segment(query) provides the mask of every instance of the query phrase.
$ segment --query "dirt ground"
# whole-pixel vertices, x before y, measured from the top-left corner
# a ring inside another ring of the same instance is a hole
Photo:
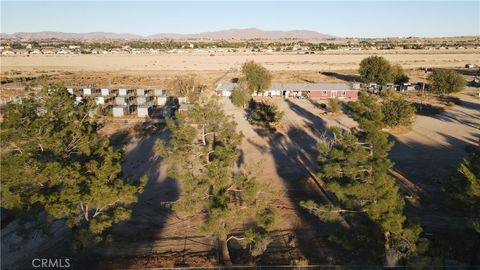
[[[480,65],[479,50],[462,50],[440,51],[418,50],[413,51],[405,50],[372,50],[355,52],[343,51],[334,51],[320,52],[316,54],[298,54],[256,53],[218,54],[214,55],[189,53],[179,54],[139,55],[45,55],[0,57],[2,72],[11,71],[41,71],[50,70],[73,71],[185,71],[220,71],[238,67],[247,60],[253,60],[262,64],[270,70],[275,71],[287,70],[291,71],[308,70],[328,71],[357,69],[361,60],[369,55],[375,54],[383,56],[393,63],[401,64],[404,68],[433,67],[446,67],[463,66],[468,63]]]
[[[355,122],[344,114],[326,116],[314,101],[275,98],[270,100],[286,113],[275,134],[268,134],[251,126],[245,119],[243,110],[234,107],[228,99],[224,99],[226,112],[234,117],[245,137],[242,143],[242,154],[237,166],[253,165],[261,169],[258,179],[269,184],[278,197],[275,203],[279,216],[274,235],[274,241],[266,254],[257,260],[261,263],[275,257],[276,262],[288,264],[296,260],[307,259],[310,263],[331,264],[353,264],[363,261],[359,254],[346,254],[343,250],[326,239],[339,225],[322,223],[298,207],[300,201],[309,199],[326,200],[310,173],[318,170],[315,160],[318,154],[315,146],[318,141],[329,136],[328,127],[337,126],[348,128],[355,126]],[[127,56],[104,55],[98,56],[56,56],[0,57],[2,75],[25,77],[46,74],[49,81],[81,86],[89,85],[145,87],[155,87],[164,85],[176,74],[194,73],[204,83],[212,87],[218,82],[228,80],[238,75],[238,67],[246,60],[254,59],[273,71],[275,81],[313,82],[356,81],[358,77],[355,71],[359,62],[368,54],[360,53],[329,53],[315,55],[183,55]],[[94,252],[99,256],[118,258],[135,257],[131,261],[123,262],[121,267],[149,267],[194,264],[189,263],[194,255],[201,256],[214,265],[218,264],[218,254],[211,253],[216,244],[214,240],[199,234],[200,217],[188,217],[173,213],[168,205],[182,195],[181,188],[176,181],[166,176],[166,172],[161,159],[153,155],[152,148],[156,140],[167,136],[163,131],[144,137],[126,136],[126,155],[123,167],[125,174],[137,177],[146,174],[150,180],[138,203],[134,206],[132,219],[116,225],[112,229],[115,239],[111,245],[97,247]],[[468,225],[461,215],[445,208],[441,185],[465,155],[464,146],[477,142],[480,135],[480,100],[460,92],[461,103],[440,114],[429,116],[417,116],[411,131],[391,136],[396,143],[389,156],[395,163],[395,169],[423,190],[426,195],[419,206],[408,205],[407,214],[420,220],[427,232],[451,228],[464,228]],[[405,67],[413,81],[422,81],[424,73],[414,69],[425,66],[461,68],[467,63],[480,64],[479,51],[459,51],[436,53],[421,51],[414,54],[397,54],[392,51],[376,52]],[[21,80],[4,84],[1,89],[21,87],[25,82]],[[233,251],[232,261],[241,260],[243,254],[239,251]],[[161,256],[182,258],[174,262],[160,260]],[[2,239],[2,254],[8,248]],[[2,238],[7,237],[2,229]]]

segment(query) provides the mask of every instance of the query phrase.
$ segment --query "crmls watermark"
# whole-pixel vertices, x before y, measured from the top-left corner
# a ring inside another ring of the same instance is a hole
[[[49,258],[36,258],[32,260],[32,266],[35,268],[70,268],[71,266],[70,262],[70,258],[53,258],[55,259]]]

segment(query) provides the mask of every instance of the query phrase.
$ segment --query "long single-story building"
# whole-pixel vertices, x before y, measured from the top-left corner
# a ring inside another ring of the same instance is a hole
[[[267,90],[262,93],[254,93],[253,96],[269,96],[297,97],[301,96],[310,98],[325,99],[333,98],[346,99],[354,99],[358,98],[359,88],[345,83],[272,83],[268,90]],[[230,96],[232,92],[236,90],[238,84],[234,83],[226,83],[217,85],[216,91],[219,96]]]

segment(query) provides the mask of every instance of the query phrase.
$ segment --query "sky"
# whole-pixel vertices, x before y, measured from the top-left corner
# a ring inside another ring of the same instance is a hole
[[[166,2],[150,1],[146,2],[120,1],[110,1],[106,2],[94,1],[85,2],[65,1],[46,2],[42,1],[1,1],[1,33],[53,31],[83,33],[90,32],[109,32],[148,35],[159,33],[195,33],[236,28],[259,28],[265,30],[311,30],[342,37],[406,37],[411,36],[434,37],[469,35],[480,35],[480,1],[461,2],[457,1],[435,1],[419,2],[415,1],[333,2],[302,2],[298,1],[292,2],[258,2],[254,1],[244,2],[227,1],[223,2]]]

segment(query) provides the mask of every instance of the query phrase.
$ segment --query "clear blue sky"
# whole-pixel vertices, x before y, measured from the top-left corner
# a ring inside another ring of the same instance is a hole
[[[128,33],[147,35],[158,33],[194,33],[235,28],[247,28],[254,27],[266,30],[284,30],[305,29],[345,37],[426,36],[440,36],[480,35],[480,0],[467,2],[432,2],[407,2],[403,1],[377,2],[228,2],[133,2],[120,1],[100,2],[83,2],[65,1],[49,2],[37,1],[31,2],[1,1],[1,33],[49,31],[76,32],[105,32]]]

